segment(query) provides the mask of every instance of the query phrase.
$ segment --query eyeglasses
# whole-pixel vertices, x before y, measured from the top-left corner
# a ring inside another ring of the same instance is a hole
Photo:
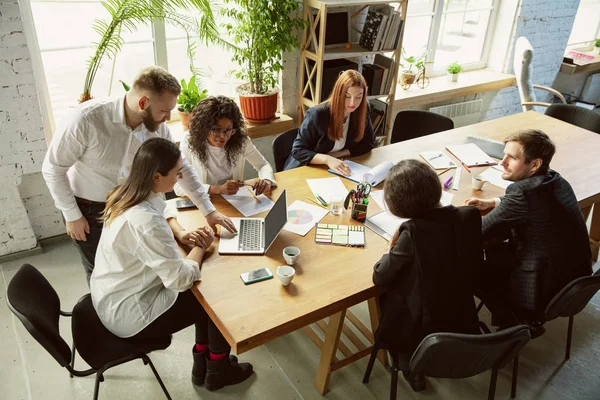
[[[214,127],[211,129],[211,133],[215,136],[219,136],[228,138],[235,134],[236,130],[235,128],[226,129],[222,129],[218,127]]]

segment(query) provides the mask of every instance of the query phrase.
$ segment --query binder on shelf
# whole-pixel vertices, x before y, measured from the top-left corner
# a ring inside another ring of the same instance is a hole
[[[381,90],[378,94],[388,94],[390,90],[393,79],[393,66],[394,62],[393,59],[380,54],[376,54],[374,59],[373,64],[378,66],[382,68],[383,70]]]
[[[362,64],[362,73],[367,83],[368,89],[368,95],[376,95],[381,94],[382,80],[384,69],[377,65],[369,64]]]
[[[360,35],[359,45],[364,48],[371,51],[373,50],[378,31],[382,20],[383,15],[375,11],[369,10],[365,22],[361,36]]]

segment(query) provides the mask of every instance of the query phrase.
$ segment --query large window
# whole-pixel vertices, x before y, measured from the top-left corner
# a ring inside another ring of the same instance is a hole
[[[600,37],[600,0],[581,0],[579,6],[568,43],[569,47],[587,48],[587,50],[591,50],[593,46],[593,41]]]
[[[441,74],[447,65],[455,61],[469,69],[481,68],[485,66],[490,39],[498,0],[410,0],[408,6],[407,20],[403,43],[407,55],[419,55],[428,50],[427,61],[431,63],[427,68],[430,75]]]
[[[96,18],[108,20],[109,15],[99,0],[31,0],[31,7],[44,69],[54,120],[59,123],[69,108],[75,106],[82,91],[87,67],[87,61],[94,51],[93,43],[99,40],[99,35],[93,30],[93,23]],[[130,84],[139,70],[144,67],[157,64],[166,68],[180,80],[184,78],[188,80],[191,75],[189,68],[190,63],[186,52],[187,44],[184,31],[172,25],[161,26],[140,26],[136,32],[122,32],[125,43],[115,61],[105,58],[96,76],[92,90],[92,95],[97,98],[117,95],[125,92],[119,80]],[[202,84],[213,94],[234,95],[234,86],[240,83],[227,73],[238,66],[231,62],[231,53],[216,46],[197,44],[194,66],[202,72]]]

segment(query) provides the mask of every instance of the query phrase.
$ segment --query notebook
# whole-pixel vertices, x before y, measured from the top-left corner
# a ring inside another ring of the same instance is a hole
[[[465,143],[467,144],[455,145],[450,145],[445,148],[463,163],[469,167],[485,166],[490,165],[495,165],[498,163],[489,156],[474,143]]]
[[[394,165],[394,163],[390,161],[385,161],[379,164],[373,168],[370,168],[365,166],[349,160],[344,161],[351,169],[351,175],[347,176],[341,175],[334,171],[330,169],[327,171],[339,176],[353,181],[359,183],[361,183],[365,174],[371,174],[373,178],[371,180],[371,185],[375,186],[382,182],[386,177],[388,172]]]
[[[437,170],[441,169],[452,168],[456,167],[456,164],[444,153],[440,151],[433,151],[429,152],[423,152],[419,154],[432,168]]]
[[[500,159],[504,158],[504,142],[480,136],[467,136],[467,143],[474,143],[480,148],[487,154],[492,157]]]

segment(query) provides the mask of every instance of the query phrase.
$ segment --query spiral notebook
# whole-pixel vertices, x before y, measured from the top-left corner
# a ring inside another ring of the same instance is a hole
[[[450,145],[445,148],[463,163],[469,167],[475,167],[482,166],[495,165],[498,163],[483,151],[474,143],[465,143],[467,144],[455,145]]]
[[[495,158],[502,159],[504,156],[504,146],[505,148],[504,142],[480,136],[467,136],[467,143],[473,143],[475,144],[488,155]]]

